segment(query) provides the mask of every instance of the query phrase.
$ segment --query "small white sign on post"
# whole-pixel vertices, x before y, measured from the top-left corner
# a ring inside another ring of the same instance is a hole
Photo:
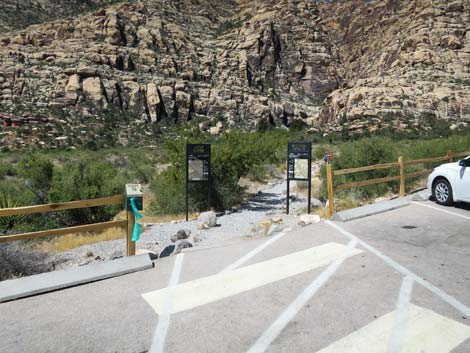
[[[141,184],[126,184],[126,196],[129,197],[142,197],[143,193],[143,189]]]

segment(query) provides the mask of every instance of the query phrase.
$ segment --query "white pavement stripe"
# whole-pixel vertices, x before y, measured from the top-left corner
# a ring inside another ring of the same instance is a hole
[[[285,231],[278,234],[266,241],[262,244],[254,249],[250,252],[232,264],[228,266],[221,271],[221,273],[224,272],[233,270],[239,267],[243,264],[245,263],[263,250],[284,236],[290,229],[286,229]]]
[[[326,266],[333,262],[344,252],[345,246],[337,243],[328,243],[323,245],[248,266],[180,284],[174,290],[174,299],[172,307],[172,313],[179,312],[216,301],[296,275],[321,267]],[[167,288],[143,294],[144,299],[150,304],[157,313],[162,312],[166,306],[165,302],[168,292]],[[363,252],[355,249],[350,255],[350,257]]]
[[[170,316],[172,311],[173,301],[173,294],[175,286],[178,284],[184,258],[184,254],[180,253],[176,257],[173,270],[170,279],[168,286],[167,295],[165,299],[165,304],[162,311],[159,316],[158,321],[157,327],[154,334],[151,347],[148,353],[162,353],[163,351],[166,338],[170,322]]]
[[[336,229],[348,238],[357,240],[360,245],[367,250],[374,254],[380,258],[393,268],[399,272],[403,274],[412,278],[413,280],[429,290],[446,302],[464,314],[468,317],[470,317],[470,308],[442,290],[436,287],[430,283],[396,262],[373,247],[367,243],[361,240],[351,233],[345,230],[341,227],[337,225],[330,221],[326,221],[325,223]]]
[[[440,315],[430,310],[426,309],[410,304],[409,308],[408,323],[408,329],[400,353],[417,353],[421,352],[432,353],[448,353],[470,337],[470,327]],[[394,311],[379,318],[362,328],[328,346],[316,353],[383,353],[387,352],[387,341],[393,327],[394,319],[397,315]]]
[[[449,214],[455,216],[465,219],[470,220],[470,217],[457,213],[453,212],[437,207],[413,201],[412,200],[412,204],[418,205],[424,207],[425,207]]]
[[[399,295],[395,318],[391,334],[389,340],[388,348],[387,353],[401,353],[403,345],[406,334],[407,326],[408,313],[408,309],[411,298],[412,290],[414,281],[411,277],[407,276],[403,279],[399,294]]]
[[[246,353],[263,353],[279,335],[293,318],[294,318],[301,309],[331,277],[337,270],[346,258],[350,257],[354,253],[357,242],[353,240],[348,245],[334,262],[324,271],[307,287],[300,294],[286,309],[262,335]]]

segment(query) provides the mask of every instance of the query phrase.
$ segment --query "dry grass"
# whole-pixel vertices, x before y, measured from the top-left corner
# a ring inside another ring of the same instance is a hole
[[[174,221],[180,221],[185,220],[185,214],[178,214],[174,215],[164,215],[146,216],[145,214],[141,221],[145,223],[166,223]],[[188,216],[189,220],[196,220],[199,215],[199,213],[190,213]]]
[[[328,218],[330,217],[329,213],[329,209],[328,206],[324,206],[319,208],[318,208],[314,210],[314,214],[318,215],[322,218]]]
[[[49,253],[58,253],[66,251],[85,245],[114,240],[121,239],[126,237],[126,229],[122,228],[111,228],[101,232],[74,233],[38,241],[35,248]],[[176,220],[185,220],[185,214],[173,215],[149,216],[143,211],[144,218],[138,222],[147,223],[157,223],[170,222]],[[151,192],[147,192],[144,197],[144,210],[148,209],[150,202],[154,196]],[[114,220],[126,220],[126,211],[120,211],[114,218]],[[191,220],[197,219],[198,215],[197,213],[188,215]],[[145,227],[143,227],[141,231],[145,231]]]
[[[37,244],[37,248],[48,253],[57,253],[66,251],[85,245],[107,241],[120,239],[126,237],[126,230],[123,228],[111,228],[102,232],[96,233],[74,233],[56,237],[52,239],[41,241]]]

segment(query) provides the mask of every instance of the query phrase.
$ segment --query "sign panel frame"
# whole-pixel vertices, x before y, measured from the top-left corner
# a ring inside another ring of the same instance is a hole
[[[290,200],[290,181],[307,181],[308,185],[308,213],[311,214],[311,177],[312,155],[312,142],[288,142],[287,155],[287,190],[286,209],[286,213],[289,214]],[[306,161],[307,166],[305,171],[304,161]],[[295,168],[302,170],[298,170],[298,175]]]
[[[211,206],[211,194],[212,184],[211,161],[211,144],[186,144],[186,221],[188,221],[189,215],[189,183],[208,183],[208,201],[209,209]],[[195,165],[191,168],[191,164]]]

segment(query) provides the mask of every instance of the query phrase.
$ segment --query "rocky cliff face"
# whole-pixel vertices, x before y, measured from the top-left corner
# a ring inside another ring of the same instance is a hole
[[[434,117],[448,120],[457,124],[470,121],[470,1],[435,1],[427,0],[405,1],[390,1],[375,1],[373,6],[351,2],[339,2],[334,6],[322,6],[322,12],[330,39],[337,44],[340,58],[342,83],[341,88],[332,92],[324,103],[320,116],[322,122],[343,125],[347,122],[357,122],[356,127],[366,126],[373,127],[395,120],[396,124],[420,125],[423,117]]]
[[[0,101],[3,112],[19,104],[48,109],[70,110],[85,118],[94,116],[101,111],[118,110],[134,112],[140,120],[157,124],[161,122],[184,122],[199,118],[209,122],[200,124],[202,129],[209,128],[212,120],[223,121],[217,128],[240,126],[251,128],[262,125],[289,126],[294,123],[308,125],[311,132],[320,128],[354,130],[375,129],[390,125],[400,129],[420,125],[423,117],[435,117],[449,120],[457,124],[470,122],[470,4],[469,0],[445,1],[425,0],[409,1],[383,0],[367,4],[361,0],[329,2],[321,4],[308,0],[251,1],[217,0],[147,0],[114,4],[85,15],[31,26],[26,29],[0,33]]]

